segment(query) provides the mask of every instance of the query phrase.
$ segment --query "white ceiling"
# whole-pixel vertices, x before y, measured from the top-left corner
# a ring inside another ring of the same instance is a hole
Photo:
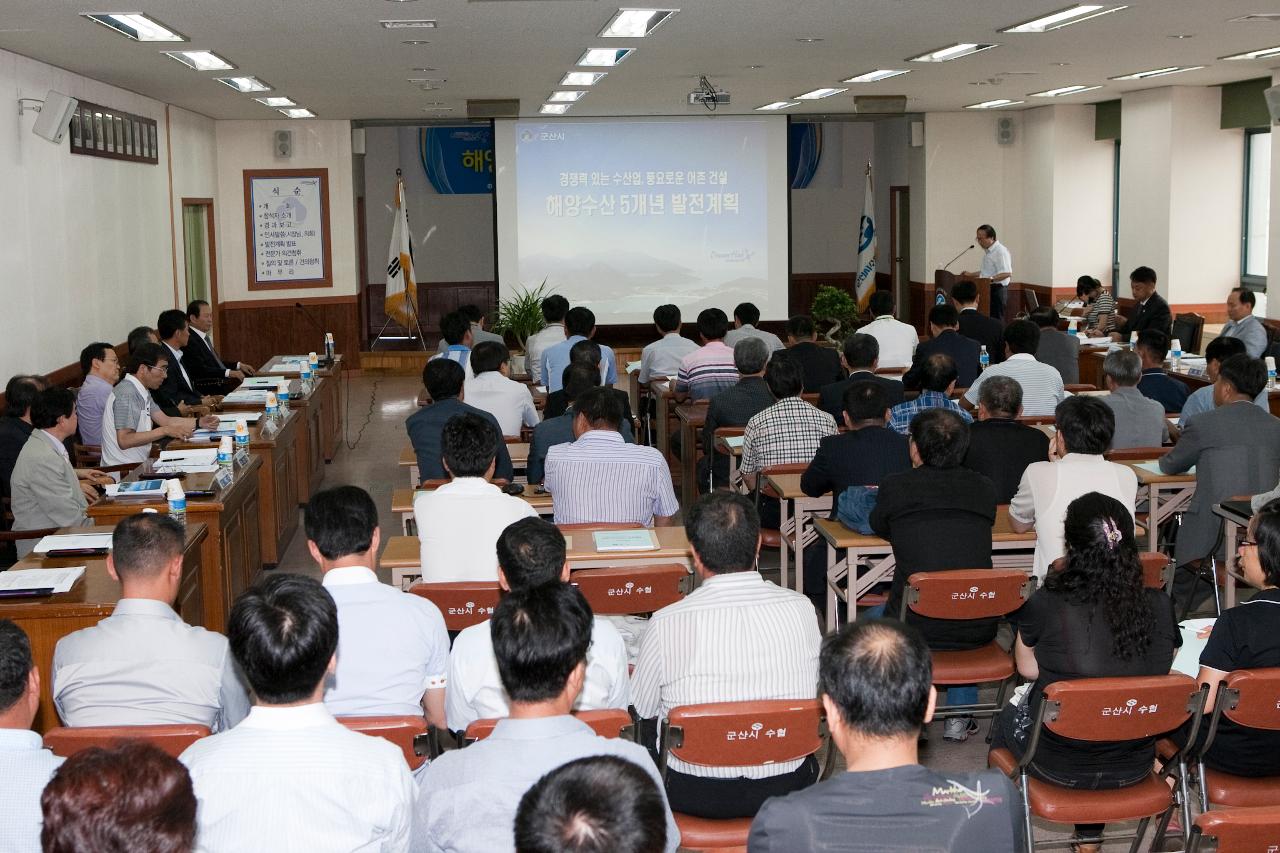
[[[678,114],[703,111],[685,103],[700,74],[732,94],[732,105],[720,111],[738,114],[879,67],[905,67],[904,58],[961,41],[1000,41],[1001,48],[943,64],[910,64],[913,73],[881,83],[852,85],[847,93],[793,108],[793,113],[850,113],[854,94],[906,94],[910,112],[949,110],[993,98],[1021,99],[1028,93],[1071,84],[1106,84],[1102,90],[1054,100],[1033,99],[1029,104],[1097,102],[1130,90],[1171,85],[1210,85],[1267,75],[1277,59],[1223,63],[1218,56],[1280,45],[1280,23],[1228,23],[1229,19],[1252,13],[1280,11],[1276,0],[1130,0],[1128,10],[1045,34],[998,34],[997,30],[1073,5],[1067,0],[679,0],[682,11],[645,40],[598,39],[597,34],[622,4],[613,0],[31,0],[0,0],[0,47],[218,119],[275,118],[268,108],[160,54],[173,45],[135,43],[79,16],[81,12],[144,12],[191,38],[187,47],[214,50],[239,67],[237,73],[257,76],[325,119],[425,119],[424,105],[437,101],[455,110],[438,115],[463,118],[468,98],[520,98],[523,115],[532,115],[586,47],[635,45],[638,49],[572,109],[570,116]],[[1108,77],[1170,65],[1208,65],[1206,69],[1142,82],[1109,82]],[[436,30],[385,30],[379,19],[435,18]],[[410,77],[446,78],[441,91],[421,92]],[[427,39],[427,46],[404,46],[403,39]],[[820,37],[824,41],[804,45],[803,37]]]

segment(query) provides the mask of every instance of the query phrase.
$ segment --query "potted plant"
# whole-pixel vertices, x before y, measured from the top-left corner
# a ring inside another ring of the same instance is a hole
[[[845,291],[829,285],[823,285],[818,289],[809,311],[814,320],[831,324],[823,334],[827,340],[838,347],[841,343],[835,336],[842,326],[851,326],[858,317],[858,305],[851,295]]]
[[[541,303],[549,295],[546,291],[547,283],[545,279],[538,287],[532,290],[524,288],[507,299],[499,301],[495,320],[492,327],[494,332],[505,335],[510,332],[518,342],[521,354],[512,356],[512,373],[526,373],[525,357],[523,352],[527,351],[527,339],[544,327],[544,320],[541,309]]]

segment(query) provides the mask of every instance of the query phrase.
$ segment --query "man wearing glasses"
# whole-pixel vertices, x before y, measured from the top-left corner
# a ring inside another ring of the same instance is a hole
[[[106,467],[145,462],[150,455],[151,443],[162,438],[188,439],[197,426],[197,419],[171,417],[152,407],[151,392],[160,387],[167,375],[169,360],[166,350],[160,344],[148,343],[136,347],[130,355],[127,375],[112,391],[102,414],[102,465]],[[215,428],[217,424],[216,416],[209,416],[199,422],[200,427]]]

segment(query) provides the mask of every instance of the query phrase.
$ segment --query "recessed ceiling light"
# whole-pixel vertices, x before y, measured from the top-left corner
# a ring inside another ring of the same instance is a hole
[[[1184,40],[1194,38],[1194,34],[1174,34],[1166,37],[1170,39],[1180,40]]]
[[[1053,65],[1057,67],[1068,67],[1072,64],[1068,62],[1054,62]]]
[[[267,91],[271,90],[271,86],[256,78],[251,76],[242,76],[238,77],[222,77],[214,79],[242,93],[259,92]]]
[[[281,96],[266,97],[254,98],[254,100],[267,106],[275,108],[296,106],[296,104],[291,98]]]
[[[421,73],[434,72],[438,70],[437,68],[433,67],[415,67],[410,69],[411,71]]]
[[[1029,94],[1028,97],[1058,97],[1100,89],[1102,86],[1095,85],[1091,86],[1087,85],[1070,85],[1049,90]]]
[[[1219,57],[1219,59],[1232,61],[1241,60],[1248,60],[1264,58],[1268,58],[1280,55],[1280,46],[1266,48],[1228,56]]]
[[[193,50],[191,51],[167,51],[163,53],[168,56],[197,71],[210,71],[233,70],[237,67],[231,64],[213,52],[205,50]]]
[[[285,108],[278,111],[290,118],[296,119],[307,118],[311,118],[315,117],[315,113],[306,108],[297,107],[293,108]]]
[[[887,69],[879,69],[858,75],[841,81],[847,83],[866,83],[875,82],[910,73],[909,69],[905,70]]]
[[[430,42],[425,40],[405,40],[400,43],[407,46],[421,46],[430,44]]]
[[[454,107],[442,106],[429,106],[421,108],[423,112],[446,112],[453,111]]]
[[[121,14],[111,13],[100,14],[94,13],[86,13],[82,16],[99,23],[131,39],[142,42],[186,42],[187,38],[146,15],[139,13],[125,13]]]
[[[1108,78],[1115,81],[1140,80],[1184,72],[1203,69],[1206,66],[1171,66],[1169,67],[1155,69],[1119,76]]]
[[[587,92],[581,91],[558,90],[551,93],[547,100],[550,102],[565,102],[570,103],[575,102],[583,97]]]
[[[823,42],[825,38],[817,37],[802,37],[794,39],[798,42],[808,44]]]
[[[587,50],[575,64],[579,66],[592,67],[611,67],[619,64],[635,52],[634,48],[593,48]]]
[[[758,111],[776,111],[799,105],[799,101],[778,101],[755,108]]]
[[[958,43],[910,58],[905,61],[934,63],[949,61],[988,50],[998,46],[998,44]]]
[[[619,10],[599,34],[600,37],[615,38],[642,38],[647,36],[677,13],[679,9],[654,9],[624,8]]]
[[[382,27],[386,29],[395,29],[436,28],[437,24],[436,20],[428,19],[419,19],[415,20],[380,20],[379,22]]]
[[[760,70],[765,67],[761,65],[750,65],[745,67],[748,70]]]
[[[538,111],[542,114],[553,114],[557,115],[566,113],[570,109],[570,104],[563,104],[543,103]]]
[[[1023,101],[1004,99],[995,99],[965,106],[965,109],[994,109],[1016,105],[1024,103]]]
[[[1126,9],[1126,5],[1110,6],[1095,4],[1079,4],[1045,16],[999,31],[1003,33],[1043,33]]]
[[[589,86],[593,85],[607,75],[607,72],[592,72],[572,71],[565,74],[559,84],[563,86]]]
[[[797,100],[814,100],[829,97],[849,90],[846,88],[819,88],[793,97]]]

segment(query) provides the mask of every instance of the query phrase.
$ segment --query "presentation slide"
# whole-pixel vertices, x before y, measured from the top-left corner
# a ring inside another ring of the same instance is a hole
[[[755,302],[765,319],[786,319],[788,283],[787,135],[785,117],[727,117],[717,118],[593,119],[555,121],[515,120],[495,122],[496,201],[500,299],[547,282],[548,290],[593,310],[599,324],[648,324],[657,305],[669,302],[679,305],[687,323],[706,307],[721,307],[728,315],[739,301]]]

